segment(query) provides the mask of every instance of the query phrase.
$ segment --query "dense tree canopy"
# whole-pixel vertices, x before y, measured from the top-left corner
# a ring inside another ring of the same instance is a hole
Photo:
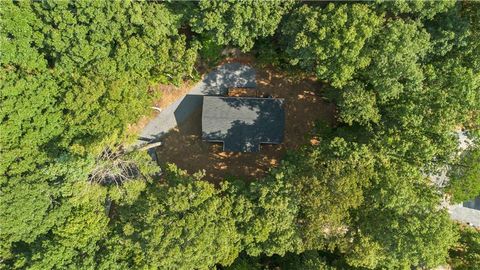
[[[289,10],[293,3],[291,0],[283,1],[276,0],[270,1],[257,1],[253,0],[239,1],[232,0],[226,1],[220,0],[206,1],[201,0],[198,5],[198,11],[191,17],[190,24],[194,32],[204,35],[212,39],[217,43],[223,45],[232,45],[237,46],[243,50],[247,51],[252,48],[256,39],[273,35],[284,14]]]
[[[162,5],[146,3],[138,4],[118,2],[78,2],[74,3],[49,1],[45,2],[4,2],[1,11],[1,70],[2,84],[0,96],[1,107],[0,112],[0,154],[2,158],[0,168],[2,223],[1,237],[3,258],[9,258],[10,245],[15,242],[32,243],[40,237],[49,239],[46,234],[52,235],[50,242],[54,247],[55,226],[63,223],[67,219],[81,219],[81,212],[75,213],[71,200],[78,200],[75,189],[83,189],[94,157],[107,145],[116,142],[125,135],[126,124],[135,121],[145,110],[144,103],[151,99],[147,92],[147,84],[152,81],[178,81],[191,72],[196,51],[186,48],[185,38],[178,34],[177,17]]]
[[[426,1],[417,1],[399,0],[395,1],[381,0],[376,0],[379,6],[380,10],[388,12],[394,15],[407,15],[420,18],[425,17],[429,19],[433,18],[437,13],[446,12],[455,5],[455,0],[433,1],[428,0]]]
[[[123,268],[173,268],[190,269],[202,266],[212,266],[216,263],[229,264],[235,259],[240,251],[240,244],[241,236],[235,225],[243,218],[234,212],[235,198],[219,196],[220,190],[216,190],[213,185],[205,181],[197,181],[201,174],[191,177],[174,167],[167,171],[167,176],[170,186],[160,186],[149,189],[141,198],[131,205],[119,206],[117,213],[118,217],[115,226],[114,234],[106,243],[108,248],[113,250],[106,259],[104,267],[108,269],[113,266]],[[112,261],[107,259],[117,252],[123,255]],[[212,253],[211,249],[217,251]]]
[[[450,182],[446,189],[457,203],[479,195],[479,149],[475,146],[459,155],[457,131],[462,128],[478,146],[480,128],[480,4],[471,2],[437,1],[380,1],[365,3],[336,2],[328,3],[284,1],[211,1],[189,2],[55,1],[27,2],[5,1],[0,9],[0,269],[63,269],[67,268],[104,269],[209,269],[218,266],[234,269],[395,269],[432,268],[447,262],[460,269],[474,269],[478,251],[478,231],[456,228],[441,205],[444,190],[432,184],[427,176],[443,168],[450,168]],[[289,150],[284,159],[264,177],[250,183],[230,178],[213,184],[203,171],[190,174],[173,164],[165,165],[162,173],[146,153],[131,150],[127,127],[145,113],[156,94],[148,89],[153,84],[177,84],[194,75],[195,65],[211,58],[221,59],[220,51],[228,45],[253,53],[285,69],[322,81],[324,93],[337,107],[336,123],[330,126],[317,123],[314,130],[302,130],[304,137],[315,136],[320,143]]]
[[[352,265],[370,268],[391,269],[409,269],[413,266],[431,268],[445,263],[448,249],[456,239],[452,224],[445,210],[437,209],[442,198],[435,191],[430,188],[427,178],[421,175],[420,171],[407,164],[383,160],[378,166],[377,173],[370,188],[366,190],[364,203],[355,214],[354,226],[357,230],[351,232],[354,239],[352,247],[347,247],[352,252],[347,254],[347,260]]]
[[[302,223],[305,249],[319,249],[326,244],[330,244],[330,240],[343,236],[350,221],[350,210],[357,208],[363,202],[363,189],[370,184],[369,179],[373,172],[374,159],[368,149],[353,143],[349,144],[341,138],[334,138],[326,148],[313,149],[305,156],[295,157],[302,162],[294,162],[297,170],[291,181],[297,184],[301,208],[299,218]]]
[[[480,261],[480,231],[474,228],[459,226],[460,237],[459,241],[451,251],[451,261],[450,263],[453,269],[466,270],[472,270],[478,268],[478,261]]]
[[[472,147],[461,154],[460,160],[453,164],[449,171],[449,177],[450,179],[447,188],[448,192],[450,192],[452,196],[452,201],[460,203],[461,202],[471,200],[480,195],[480,147]]]
[[[318,78],[341,88],[359,70],[368,66],[371,60],[370,55],[366,54],[365,43],[376,31],[381,22],[381,16],[376,15],[367,5],[342,5],[328,4],[325,8],[313,7],[304,5],[296,10],[288,17],[287,21],[281,29],[282,36],[281,41],[285,43],[285,51],[291,64],[298,65],[305,70],[315,72]]]

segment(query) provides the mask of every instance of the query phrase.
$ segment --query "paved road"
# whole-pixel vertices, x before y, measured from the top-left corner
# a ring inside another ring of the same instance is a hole
[[[178,99],[172,104],[165,108],[153,119],[149,122],[139,134],[139,138],[136,144],[137,146],[157,141],[170,130],[187,119],[193,113],[198,112],[202,105],[204,95],[225,95],[229,87],[256,87],[255,75],[255,71],[252,67],[238,63],[229,63],[220,66],[205,76],[203,80],[194,86],[188,94]]]

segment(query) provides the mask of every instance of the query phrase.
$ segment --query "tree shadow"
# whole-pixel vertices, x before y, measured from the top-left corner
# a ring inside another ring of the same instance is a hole
[[[219,67],[215,70],[207,74],[203,80],[200,93],[196,94],[187,94],[180,102],[174,112],[174,116],[178,127],[182,130],[187,127],[182,124],[187,121],[192,117],[200,119],[203,103],[203,95],[213,95],[222,96],[227,94],[228,88],[235,87],[256,87],[256,72],[252,67],[239,63],[228,63]],[[190,125],[186,125],[189,129]]]
[[[229,88],[233,87],[237,87],[256,88],[256,73],[255,69],[249,66],[239,63],[234,62],[225,64],[219,67],[215,70],[207,74],[202,81],[204,84],[204,89],[200,92],[205,95],[226,95]]]
[[[215,98],[208,101],[208,106],[213,106],[207,109],[209,114],[202,119],[202,138],[208,141],[219,142],[224,142],[223,151],[240,152],[259,152],[260,148],[260,144],[279,144],[283,141],[285,125],[285,113],[283,107],[283,99],[238,98]]]
[[[177,128],[184,134],[200,134],[201,126],[201,117],[203,102],[203,95],[191,95],[189,94],[184,97],[174,112],[175,120],[177,124]]]

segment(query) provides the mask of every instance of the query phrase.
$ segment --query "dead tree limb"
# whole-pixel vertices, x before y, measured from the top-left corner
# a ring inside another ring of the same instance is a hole
[[[162,108],[157,107],[153,106],[150,108],[159,111],[157,112],[162,112]]]
[[[153,148],[160,146],[164,143],[161,142],[157,142],[149,144],[148,144],[139,148],[138,150],[141,151],[143,151]]]

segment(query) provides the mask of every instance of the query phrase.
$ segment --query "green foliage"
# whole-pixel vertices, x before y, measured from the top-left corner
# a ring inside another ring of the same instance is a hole
[[[382,19],[373,12],[367,5],[359,4],[337,4],[329,3],[326,8],[312,7],[305,5],[295,10],[281,28],[281,41],[284,42],[285,52],[288,56],[292,65],[297,65],[304,70],[315,73],[318,78],[337,87],[342,87],[360,70],[368,66],[371,60],[371,56],[365,47],[366,43],[377,31]]]
[[[225,269],[230,270],[260,270],[265,269],[256,257],[241,256],[237,258],[233,264],[225,268]]]
[[[74,267],[92,267],[96,264],[95,255],[100,248],[99,244],[107,235],[110,230],[108,226],[109,201],[119,205],[131,204],[145,188],[145,181],[130,181],[121,186],[103,186],[87,182],[88,177],[96,161],[92,158],[77,160],[64,156],[59,158],[55,162],[39,171],[37,175],[30,175],[15,185],[2,187],[2,195],[0,199],[1,227],[0,239],[2,239],[1,254],[7,265],[23,268],[28,267],[35,267],[43,269]],[[137,153],[129,154],[131,159],[140,163],[139,168],[146,177],[157,170],[157,166],[151,164],[146,153]]]
[[[24,265],[19,265],[18,257],[16,263],[16,267],[35,267],[41,269],[48,269],[72,267],[76,268],[85,267],[93,267],[95,255],[98,250],[97,242],[101,240],[105,237],[107,232],[108,218],[105,212],[105,190],[98,186],[89,186],[87,192],[63,203],[62,207],[69,206],[69,213],[64,215],[55,227],[50,230],[47,237],[41,237],[34,242],[30,247],[19,255],[24,261]],[[77,189],[85,189],[86,187],[78,186]]]
[[[317,249],[340,253],[349,266],[372,269],[409,269],[413,266],[432,267],[445,263],[449,247],[455,242],[456,237],[447,212],[438,208],[442,197],[430,187],[427,178],[423,176],[419,168],[408,163],[384,156],[381,152],[373,152],[364,145],[348,142],[341,138],[329,139],[325,137],[320,146],[312,147],[302,155],[293,157],[295,170],[290,179],[297,187],[299,210],[297,225],[302,235],[303,249]]]
[[[324,270],[345,269],[343,268],[338,268],[328,263],[326,257],[319,252],[311,250],[312,251],[306,251],[299,254],[293,253],[288,253],[281,257],[281,256],[276,255],[269,257],[264,256],[258,257],[249,257],[241,255],[231,266],[224,268],[228,270],[278,270],[294,270],[298,269],[313,270]]]
[[[384,27],[382,32],[372,40],[371,48],[372,62],[365,71],[362,71],[362,76],[376,92],[378,98],[381,103],[385,103],[390,100],[397,99],[405,90],[409,93],[419,91],[422,87],[423,75],[420,63],[422,59],[426,54],[430,46],[428,33],[417,24],[412,22],[404,22],[400,20],[388,22]]]
[[[244,51],[249,51],[253,46],[256,39],[262,37],[272,36],[281,20],[283,15],[288,11],[293,4],[293,1],[255,1],[251,0],[243,1],[224,1],[222,0],[208,1],[199,1],[198,11],[192,17],[190,23],[193,31],[201,34],[214,37],[215,42],[222,45],[232,45],[240,47]]]
[[[184,37],[177,33],[177,16],[170,13],[162,4],[148,3],[137,4],[120,2],[110,3],[101,1],[68,3],[52,1],[53,2],[17,3],[5,2],[2,8],[2,56],[1,65],[2,89],[0,98],[2,123],[1,150],[5,160],[0,168],[0,173],[17,174],[30,171],[47,160],[47,156],[61,150],[84,154],[92,147],[123,136],[127,124],[135,121],[145,110],[148,101],[147,84],[153,81],[177,81],[190,74],[195,57],[195,49],[187,49]]]
[[[290,196],[299,205],[295,224],[289,225],[301,233],[302,239],[298,249],[289,249],[299,252],[305,249],[327,249],[338,254],[352,267],[372,269],[409,269],[413,266],[424,267],[432,267],[445,263],[449,247],[455,242],[456,236],[447,212],[438,208],[441,198],[438,193],[429,186],[428,180],[417,167],[371,152],[367,147],[353,143],[349,143],[339,137],[330,141],[326,138],[320,147],[307,148],[303,154],[291,156],[285,163],[274,172],[278,181],[284,181],[295,184],[295,192]],[[304,262],[304,267],[326,267],[321,260],[309,259]],[[261,253],[249,253],[256,256]],[[268,239],[264,244],[270,244]]]
[[[480,147],[472,147],[462,153],[459,161],[453,165],[448,174],[449,182],[446,189],[452,196],[452,202],[458,203],[471,200],[480,195]]]
[[[390,155],[401,157],[419,166],[428,165],[434,160],[445,162],[456,147],[456,139],[452,132],[460,125],[471,126],[478,122],[479,98],[479,70],[476,58],[470,52],[476,51],[478,38],[473,29],[478,18],[475,14],[476,10],[472,9],[463,17],[451,2],[438,3],[434,2],[386,2],[379,5],[343,4],[330,4],[325,7],[304,5],[294,11],[281,28],[282,37],[287,55],[291,63],[316,74],[319,79],[339,88],[339,120],[351,126],[345,133],[361,132],[364,138],[372,138],[376,148],[390,149]],[[407,17],[391,17],[385,19],[368,8],[381,10],[389,5],[401,7],[402,12],[426,12],[420,18],[430,17],[427,29],[421,20],[414,21]],[[439,16],[432,16],[437,12],[448,12]],[[429,5],[436,6],[439,10],[430,10]]]
[[[108,219],[105,212],[105,206],[106,190],[99,186],[92,186],[86,183],[70,183],[57,190],[47,185],[28,186],[30,192],[15,190],[10,191],[17,196],[12,198],[11,193],[5,193],[6,197],[2,197],[2,220],[0,224],[2,228],[2,256],[6,264],[18,268],[22,268],[35,266],[42,269],[60,268],[76,265],[91,265],[97,248],[96,243],[106,236]],[[36,197],[19,197],[29,195]],[[77,193],[78,189],[84,192]],[[12,202],[18,203],[12,206]]]
[[[350,220],[350,211],[358,207],[363,201],[362,189],[369,185],[368,179],[373,172],[373,157],[367,148],[353,143],[348,143],[340,138],[335,138],[330,142],[326,142],[324,147],[312,149],[303,156],[297,158],[297,170],[290,180],[297,185],[297,193],[300,199],[300,206],[299,220],[302,224],[303,240],[306,249],[314,249],[335,243],[335,238],[342,237]]]
[[[102,245],[107,250],[99,259],[99,267],[104,269],[132,267],[196,269],[207,269],[216,264],[231,265],[243,249],[252,255],[269,254],[280,254],[299,248],[300,243],[295,226],[297,207],[289,186],[280,178],[265,179],[264,183],[254,184],[250,187],[223,182],[220,189],[201,179],[205,176],[201,173],[190,175],[171,164],[164,171],[168,184],[150,185],[138,199],[131,204],[123,204],[116,209],[117,215],[113,229],[107,241]]]
[[[77,177],[82,177],[86,179],[89,166],[89,160],[82,161],[74,160],[60,156],[55,163],[23,177],[17,177],[3,178],[7,180],[1,187],[2,196],[0,198],[0,242],[2,243],[0,253],[7,262],[13,257],[13,249],[15,243],[26,243],[31,244],[46,234],[53,228],[66,219],[73,207],[67,202],[71,199],[77,188],[86,188],[80,183],[76,183]],[[64,180],[63,184],[59,180]]]
[[[429,50],[436,40],[430,40],[429,33],[422,29],[422,25],[408,20],[394,20],[386,22],[383,32],[371,39],[370,54],[375,55],[368,67],[358,73],[355,80],[342,89],[338,104],[340,120],[351,125],[355,123],[368,128],[362,131],[365,135],[370,133],[374,147],[387,150],[390,154],[421,166],[428,165],[434,160],[444,162],[450,159],[457,146],[457,140],[454,131],[459,125],[468,125],[472,112],[478,111],[479,101],[479,72],[468,66],[471,59],[460,60],[457,56],[466,44],[462,43],[454,43],[448,51],[442,52],[443,56],[437,58],[435,54],[429,55]],[[349,132],[359,127],[353,126]]]
[[[283,55],[276,41],[268,38],[264,38],[259,40],[256,44],[254,48],[256,59],[257,64],[267,67],[272,66],[278,68],[281,64],[284,68],[284,62]]]
[[[101,268],[125,268],[129,267],[138,268],[145,267],[150,268],[207,269],[217,263],[228,265],[232,263],[241,250],[241,234],[237,231],[236,223],[243,219],[234,207],[236,200],[227,194],[221,195],[227,187],[218,190],[211,184],[201,180],[203,174],[188,175],[171,164],[165,172],[170,185],[158,185],[150,186],[142,196],[132,204],[117,208],[118,218],[115,222],[112,235],[105,244],[107,251],[102,257],[100,262]]]
[[[464,270],[473,270],[478,268],[478,263],[480,260],[480,233],[477,229],[468,227],[458,226],[460,237],[459,241],[450,251],[450,260],[449,264],[451,265],[453,269]]]
[[[302,269],[307,270],[333,270],[337,268],[331,266],[327,263],[325,258],[320,255],[317,251],[307,251],[300,254],[288,254],[283,258],[282,258],[277,262],[281,270],[287,270]]]
[[[355,211],[354,228],[350,233],[354,240],[347,249],[346,259],[349,264],[360,267],[387,269],[409,269],[413,266],[431,268],[445,263],[449,247],[455,242],[456,238],[452,223],[446,211],[438,208],[441,198],[436,192],[429,187],[428,179],[422,176],[419,170],[405,163],[393,163],[385,160],[377,164],[377,176],[373,179],[374,183],[365,192],[364,204]]]
[[[445,210],[439,208],[441,194],[424,175],[454,160],[458,142],[454,132],[460,127],[470,129],[469,136],[478,139],[480,104],[480,9],[478,3],[407,1],[368,3],[295,3],[291,1],[206,1],[187,3],[78,1],[4,2],[0,12],[0,267],[11,269],[144,269],[207,269],[232,265],[232,269],[333,269],[331,265],[351,269],[397,269],[432,268],[444,263],[457,235]],[[339,122],[334,127],[313,131],[322,142],[288,154],[284,161],[265,177],[250,184],[225,181],[216,186],[206,181],[202,172],[191,175],[170,164],[154,182],[151,176],[159,171],[145,152],[122,153],[112,158],[102,156],[106,149],[117,149],[126,139],[126,127],[144,113],[152,97],[147,88],[152,83],[177,84],[191,75],[198,48],[202,57],[217,61],[223,46],[237,46],[246,52],[255,46],[259,59],[277,65],[288,63],[316,76],[320,80],[334,87]],[[449,191],[458,202],[479,194],[479,151],[476,147],[463,153],[458,163],[451,166]],[[460,269],[474,269],[478,260],[478,232],[462,228],[460,243],[450,253],[452,264]]]
[[[89,174],[94,167],[94,157],[105,147],[122,141],[128,123],[134,122],[148,107],[147,85],[152,82],[175,82],[190,74],[195,57],[195,48],[186,48],[185,37],[178,34],[178,16],[171,13],[163,4],[147,3],[88,1],[74,2],[45,1],[41,2],[4,2],[0,11],[1,70],[0,113],[0,186],[1,190],[0,219],[1,262],[13,267],[37,267],[43,269],[80,266],[84,255],[86,265],[93,265],[97,242],[106,236],[108,217],[104,214],[105,202],[109,192],[116,201],[133,200],[145,186],[142,181],[123,186],[123,191],[87,184]],[[91,198],[78,204],[79,198]]]
[[[283,254],[288,251],[295,251],[303,249],[300,236],[296,226],[297,218],[299,207],[294,189],[294,183],[289,179],[295,171],[287,164],[278,170],[275,170],[265,179],[261,182],[252,184],[248,191],[250,202],[253,206],[252,212],[253,216],[249,220],[245,227],[245,250],[249,255],[256,256],[263,254],[271,255],[274,254]]]
[[[44,51],[44,57],[50,61],[49,66],[58,69],[63,93],[61,103],[64,114],[64,121],[67,125],[62,139],[67,146],[73,144],[74,150],[80,151],[81,147],[124,131],[126,123],[134,122],[145,109],[145,103],[149,100],[146,92],[148,83],[152,81],[166,82],[170,80],[178,81],[185,75],[189,75],[194,59],[193,52],[185,49],[185,38],[177,33],[177,17],[169,12],[163,5],[146,4],[136,5],[119,2],[112,3],[94,2],[92,10],[91,4],[79,2],[75,8],[65,3],[51,3],[52,7],[47,9],[45,2],[31,7],[47,22],[40,32],[45,38],[37,50]],[[64,21],[59,19],[56,14],[63,14]],[[163,17],[163,21],[156,20]],[[75,15],[80,12],[82,16]]]
[[[341,98],[338,105],[341,109],[339,113],[339,119],[344,122],[350,125],[357,123],[361,125],[367,125],[371,123],[378,123],[380,119],[379,109],[377,107],[376,96],[373,91],[366,90],[364,85],[358,82],[354,82],[345,86],[341,94]]]
[[[447,11],[450,8],[454,6],[456,1],[452,0],[433,1],[429,0],[423,1],[417,1],[399,0],[395,1],[381,0],[375,0],[378,4],[378,9],[384,11],[390,12],[394,15],[408,15],[414,17],[432,19],[436,14]]]
[[[206,37],[201,43],[202,45],[200,50],[199,51],[200,56],[204,59],[211,65],[215,65],[220,61],[222,56],[221,53],[224,47],[216,43],[214,39]]]

